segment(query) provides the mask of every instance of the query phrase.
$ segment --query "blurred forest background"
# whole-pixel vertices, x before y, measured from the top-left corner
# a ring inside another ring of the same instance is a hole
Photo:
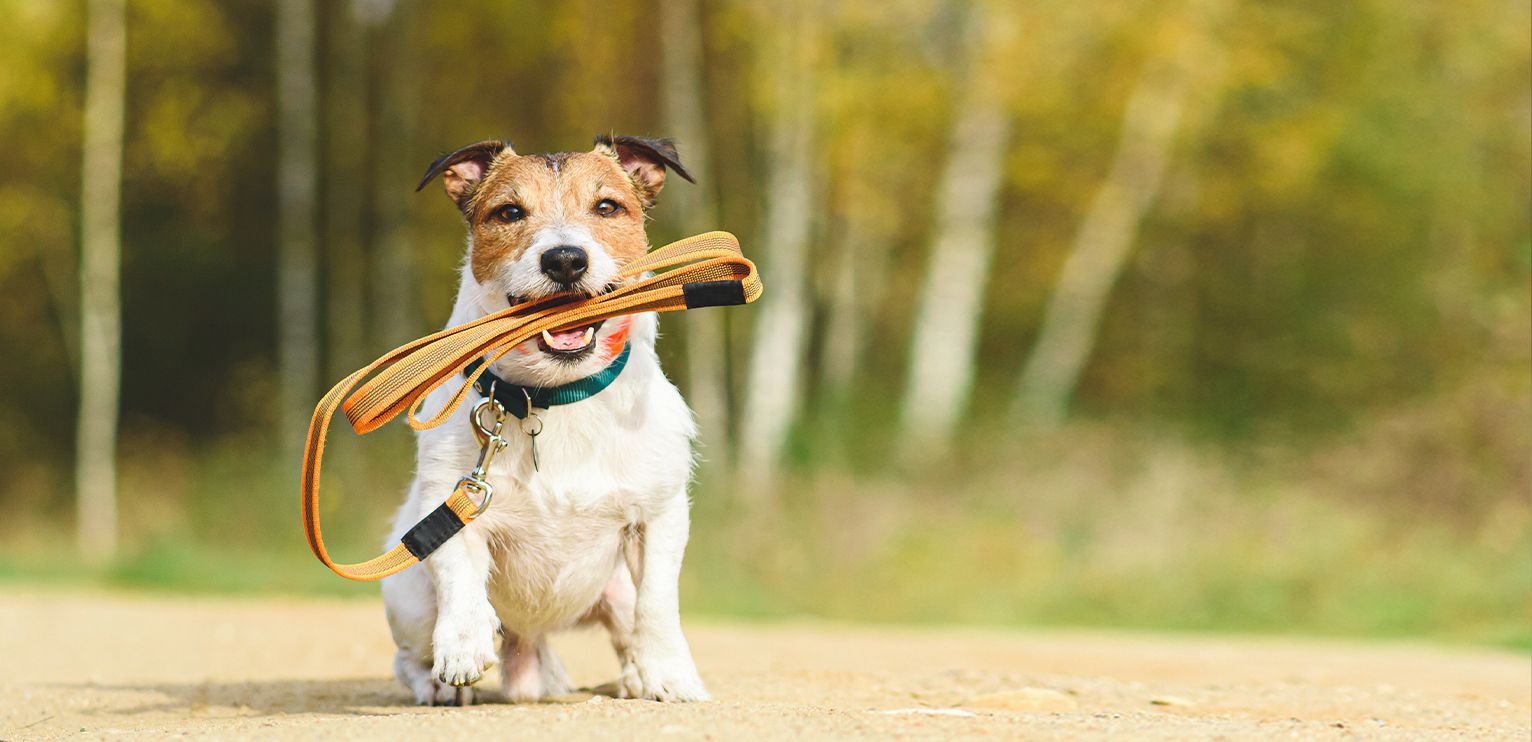
[[[590,2],[359,0],[0,0],[0,389],[0,577],[202,589],[376,593],[333,577],[307,553],[297,519],[297,455],[311,405],[331,382],[393,346],[442,326],[453,296],[464,231],[445,198],[411,189],[436,154],[488,137],[510,138],[522,152],[586,149],[597,132],[675,137],[698,186],[672,179],[652,217],[653,244],[716,227],[733,231],[763,268],[768,292],[757,306],[665,316],[660,352],[706,428],[683,596],[694,613],[1403,635],[1524,644],[1532,638],[1532,18],[1524,1],[1199,0],[1066,3],[911,0]],[[401,424],[332,446],[326,534],[342,557],[370,556],[408,479],[413,442]]]

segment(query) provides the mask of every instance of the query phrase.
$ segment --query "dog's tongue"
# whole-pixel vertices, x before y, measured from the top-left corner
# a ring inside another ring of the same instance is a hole
[[[575,329],[555,332],[550,332],[546,339],[551,348],[558,350],[577,350],[583,348],[586,344],[586,326]]]

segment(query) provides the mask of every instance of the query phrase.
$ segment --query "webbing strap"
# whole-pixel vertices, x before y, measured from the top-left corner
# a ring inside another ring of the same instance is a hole
[[[409,553],[417,559],[423,559],[443,544],[466,525],[463,519],[445,503],[444,503],[406,532],[401,538],[401,543]]]
[[[478,374],[467,375],[442,409],[424,421],[417,416],[427,394],[463,372],[478,357],[491,364],[520,344],[547,331],[578,327],[616,316],[753,302],[761,295],[762,285],[754,264],[744,257],[734,236],[725,232],[709,232],[668,244],[623,267],[618,273],[623,285],[603,295],[585,299],[557,296],[517,305],[488,316],[406,343],[338,382],[317,404],[309,427],[300,485],[303,526],[314,555],[339,576],[355,580],[378,580],[413,565],[476,517],[479,506],[461,486],[390,551],[363,562],[343,564],[333,561],[325,548],[320,525],[319,490],[323,451],[330,423],[337,412],[343,412],[356,432],[366,435],[406,410],[408,424],[417,430],[435,427],[449,418],[470,392]],[[460,525],[451,524],[454,514]]]
[[[499,378],[485,368],[482,359],[473,359],[465,370],[465,375],[475,379],[474,388],[481,396],[487,397],[493,391],[495,398],[506,411],[519,419],[524,419],[530,412],[529,407],[547,409],[553,407],[582,401],[602,391],[615,381],[625,367],[631,352],[630,342],[607,367],[589,377],[554,387],[534,387],[515,384]]]

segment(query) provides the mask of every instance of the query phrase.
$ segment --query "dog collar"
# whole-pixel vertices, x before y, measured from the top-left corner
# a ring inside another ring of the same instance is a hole
[[[497,377],[485,365],[483,358],[476,358],[465,368],[464,375],[473,380],[474,389],[480,394],[488,397],[492,388],[495,400],[507,411],[519,419],[526,418],[530,408],[545,408],[582,401],[608,388],[623,370],[630,356],[631,346],[630,342],[607,367],[590,376],[554,387],[530,387],[511,383]]]

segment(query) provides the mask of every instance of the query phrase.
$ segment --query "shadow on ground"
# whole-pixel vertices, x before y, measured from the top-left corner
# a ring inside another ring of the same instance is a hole
[[[422,708],[392,679],[349,679],[345,680],[280,680],[248,682],[158,683],[125,684],[83,683],[54,685],[61,690],[112,694],[115,701],[86,711],[93,715],[134,715],[177,712],[195,715],[269,716],[320,713],[360,716],[386,716]],[[615,683],[607,683],[593,688],[584,688],[564,696],[545,699],[543,704],[564,704],[586,701],[596,694],[614,699],[617,695]],[[472,705],[510,705],[492,685],[479,687]]]
[[[316,713],[331,713],[370,716],[390,715],[389,710],[415,709],[412,698],[394,679],[374,679],[322,680],[282,680],[242,682],[108,684],[92,683],[55,685],[62,690],[121,694],[122,704],[113,703],[91,710],[95,714],[128,715],[172,712],[217,715],[278,715]]]

